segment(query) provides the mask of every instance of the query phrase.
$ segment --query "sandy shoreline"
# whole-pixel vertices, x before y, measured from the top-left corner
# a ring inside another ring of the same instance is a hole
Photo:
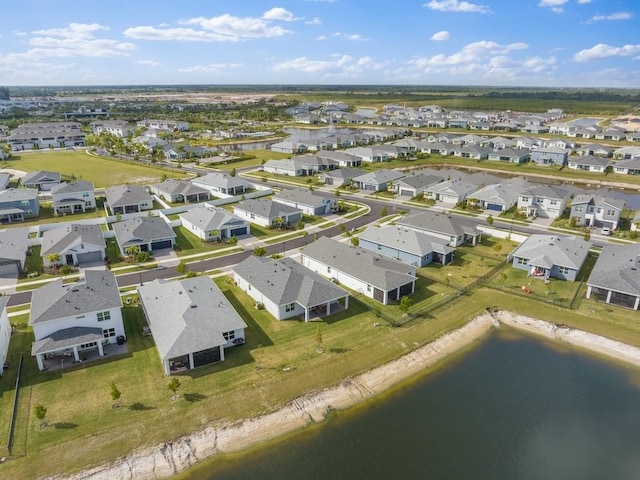
[[[140,480],[165,478],[221,453],[237,452],[273,438],[305,427],[313,423],[323,421],[331,410],[348,408],[377,395],[443,360],[486,336],[491,330],[503,324],[517,329],[611,357],[640,367],[640,348],[631,346],[596,335],[513,313],[501,311],[479,315],[460,328],[445,334],[437,339],[386,364],[345,380],[338,385],[297,398],[276,411],[230,424],[213,425],[174,442],[166,443],[139,450],[113,463],[103,465],[69,476],[46,477],[50,480]]]

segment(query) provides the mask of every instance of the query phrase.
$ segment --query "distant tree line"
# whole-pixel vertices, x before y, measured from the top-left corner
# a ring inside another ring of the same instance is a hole
[[[0,87],[0,100],[9,100],[10,98],[10,93],[8,88],[6,87]]]

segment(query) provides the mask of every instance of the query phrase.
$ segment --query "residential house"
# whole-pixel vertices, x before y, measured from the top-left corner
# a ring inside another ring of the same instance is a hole
[[[293,176],[313,176],[320,172],[331,170],[338,168],[338,162],[332,159],[315,155],[306,155],[302,156],[297,156],[290,159],[274,160],[268,160],[263,166],[263,170],[269,173]]]
[[[5,368],[9,365],[8,358],[9,345],[12,332],[12,327],[10,323],[6,307],[10,299],[10,296],[0,296],[0,378],[3,374]]]
[[[607,158],[611,156],[615,149],[612,147],[605,146],[600,144],[589,144],[580,146],[576,149],[577,153],[581,155],[592,155],[599,156]]]
[[[102,133],[107,133],[115,136],[116,137],[124,138],[132,136],[136,129],[126,121],[122,120],[98,120],[90,123],[92,133],[98,135]]]
[[[14,277],[23,271],[28,251],[28,244],[29,228],[25,227],[15,227],[0,230],[0,277],[10,276]]]
[[[353,168],[347,167],[328,171],[325,171],[318,174],[318,179],[326,185],[331,185],[335,187],[350,186],[352,182],[353,178],[357,177],[366,173],[365,171],[359,168]]]
[[[166,375],[170,375],[208,365],[225,360],[225,349],[244,342],[247,325],[215,283],[208,275],[180,280],[169,281],[157,279],[137,288],[138,295]]]
[[[606,158],[600,156],[588,155],[582,155],[574,158],[569,158],[568,163],[568,168],[571,169],[589,172],[604,173],[611,162]]]
[[[523,136],[514,138],[514,147],[520,149],[526,149],[531,151],[539,148],[542,142],[540,139],[529,137]]]
[[[143,212],[142,211],[153,209],[153,198],[143,186],[127,184],[112,186],[105,189],[106,202],[113,215]]]
[[[468,196],[468,203],[482,209],[499,212],[505,212],[512,208],[518,201],[518,193],[520,189],[513,184],[500,184],[487,185]]]
[[[360,158],[364,162],[385,162],[389,160],[388,152],[379,149],[375,147],[352,147],[354,148],[349,148],[345,151],[346,153]]]
[[[333,196],[328,195],[315,192],[305,189],[284,189],[272,197],[272,200],[277,203],[288,205],[301,210],[305,215],[322,215],[337,211],[337,199]]]
[[[61,175],[59,172],[45,171],[40,170],[28,173],[22,178],[21,185],[22,187],[35,189],[39,191],[49,191],[61,182]]]
[[[444,178],[440,176],[421,173],[403,177],[394,182],[392,186],[393,190],[398,194],[403,196],[416,197],[424,194],[427,188],[440,183],[444,181]]]
[[[475,185],[460,179],[450,179],[430,186],[425,189],[425,198],[429,198],[442,203],[450,205],[455,205],[467,199],[467,197],[479,188]]]
[[[371,172],[368,172],[353,178],[353,186],[366,191],[373,192],[385,191],[398,180],[406,176],[404,174],[396,170],[386,169],[382,169]]]
[[[445,265],[451,262],[454,256],[454,249],[448,245],[446,240],[428,235],[419,231],[397,226],[376,226],[370,225],[358,237],[359,241],[358,245],[362,248],[403,262],[416,267],[423,267],[431,263]]]
[[[487,158],[488,160],[505,162],[519,164],[526,162],[529,157],[529,151],[525,149],[502,148],[489,152]]]
[[[363,248],[349,245],[328,237],[322,237],[307,246],[302,250],[301,261],[304,266],[317,273],[379,302],[386,305],[414,292],[416,278],[415,273],[416,267],[369,251]]]
[[[613,169],[614,173],[630,175],[636,175],[640,174],[640,158],[632,158],[628,159],[617,160],[613,165]]]
[[[172,228],[160,217],[136,217],[122,221],[113,223],[112,227],[122,255],[127,257],[129,248],[132,247],[141,251],[152,252],[174,247],[176,235]]]
[[[228,173],[209,173],[203,176],[192,179],[191,182],[195,185],[208,190],[215,196],[226,198],[227,197],[241,195],[253,188],[253,184],[238,176],[233,176]]]
[[[149,191],[166,201],[172,203],[196,203],[209,200],[211,196],[210,191],[186,180],[168,179],[160,183],[149,186]]]
[[[145,119],[137,122],[137,127],[144,127],[148,129],[155,129],[169,131],[188,131],[190,127],[189,122],[183,121],[168,120],[158,119]]]
[[[603,247],[587,281],[587,287],[586,298],[593,298],[606,303],[631,308],[637,311],[640,306],[640,244],[617,245],[609,244]]]
[[[40,371],[48,370],[48,361],[69,357],[69,362],[81,362],[85,354],[97,350],[100,357],[105,355],[105,345],[124,342],[125,334],[121,310],[122,302],[115,275],[109,271],[86,270],[84,280],[70,284],[63,284],[63,279],[59,278],[32,291],[29,324],[33,329],[35,341],[32,345],[32,356],[35,356]]]
[[[302,317],[306,322],[316,317],[323,317],[349,308],[349,293],[335,284],[290,258],[284,258],[273,260],[264,257],[250,256],[232,268],[235,283],[254,300],[257,308],[264,308],[274,317],[279,320],[295,317]]]
[[[23,188],[18,189],[12,188],[0,191],[0,224],[20,222],[28,218],[33,218],[38,216],[40,206],[38,200],[38,193],[37,189]]]
[[[7,140],[8,145],[12,151],[82,146],[85,146],[85,135],[79,122],[33,122],[19,125],[16,129],[12,130]]]
[[[185,212],[180,214],[180,217],[183,227],[201,239],[207,241],[217,241],[250,234],[250,225],[248,221],[233,214],[222,208],[216,207],[205,203],[192,208]]]
[[[521,211],[528,217],[532,217],[549,218],[553,219],[558,218],[563,214],[567,206],[567,203],[571,193],[559,187],[547,185],[540,186],[532,187],[518,194],[517,207]]]
[[[241,202],[233,207],[234,214],[238,217],[261,226],[267,227],[293,225],[302,220],[303,213],[301,209],[288,205],[276,202],[269,199],[249,199]]]
[[[453,154],[455,148],[456,148],[454,144],[447,142],[438,141],[436,142],[430,143],[423,149],[423,153],[434,154],[439,154],[445,156]]]
[[[482,160],[487,159],[489,154],[492,151],[488,148],[475,145],[466,145],[462,146],[459,146],[453,149],[453,155],[459,157],[463,158],[467,158],[477,160]]]
[[[617,148],[614,152],[614,157],[619,160],[626,159],[640,159],[640,147],[636,146],[628,146],[624,147]]]
[[[492,137],[485,141],[483,145],[492,147],[495,150],[499,150],[508,148],[512,148],[514,144],[514,139],[498,136],[495,137]],[[516,150],[521,150],[520,148]]]
[[[7,173],[0,173],[0,191],[9,188],[9,186],[11,175]],[[4,160],[5,159],[1,156],[5,153],[4,152],[0,147],[0,157],[0,161]]]
[[[76,266],[94,262],[103,262],[105,258],[106,243],[100,225],[63,224],[57,227],[42,233],[42,244],[40,253],[45,267],[60,265]]]
[[[592,227],[607,227],[613,230],[617,229],[621,214],[626,202],[621,199],[607,198],[603,196],[594,194],[580,194],[575,196],[571,203],[570,218],[575,218],[578,225]]]
[[[275,143],[270,146],[270,150],[276,152],[290,154],[300,154],[305,153],[308,149],[307,145],[299,142],[295,142],[286,140],[279,142]]]
[[[476,225],[463,216],[455,216],[437,212],[427,210],[423,211],[413,211],[396,221],[397,225],[421,232],[446,241],[449,246],[456,247],[464,244],[475,245],[481,241],[481,234]]]
[[[533,234],[524,241],[508,255],[507,261],[512,262],[513,268],[526,271],[530,277],[539,278],[546,280],[553,278],[575,281],[591,247],[591,243],[580,238],[572,236]]]
[[[77,180],[70,182],[63,182],[56,185],[51,188],[51,192],[54,214],[61,215],[83,213],[96,208],[95,188],[92,182],[81,180]]]
[[[547,147],[545,148],[534,148],[530,154],[530,161],[538,165],[548,166],[549,165],[557,165],[562,166],[566,164],[568,159],[568,150],[554,147]]]
[[[361,157],[349,154],[343,151],[321,151],[316,154],[317,157],[337,162],[338,166],[342,168],[347,167],[358,167],[362,164],[362,159]]]

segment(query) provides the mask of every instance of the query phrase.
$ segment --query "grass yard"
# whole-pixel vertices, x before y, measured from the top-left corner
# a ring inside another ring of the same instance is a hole
[[[27,172],[39,170],[47,170],[60,172],[65,179],[71,179],[73,174],[76,178],[93,182],[96,188],[102,188],[114,185],[129,183],[136,183],[143,184],[160,182],[163,175],[167,175],[172,178],[186,178],[187,174],[181,174],[150,166],[139,165],[92,155],[84,151],[52,150],[14,154],[8,161],[0,163],[0,167],[21,170]]]
[[[504,262],[504,259],[498,259],[491,257],[484,257],[476,253],[463,250],[458,248],[455,253],[454,259],[451,263],[444,265],[433,263],[418,269],[418,275],[425,277],[452,287],[457,289],[461,289],[468,286],[473,282],[484,277],[494,268]]]
[[[209,252],[214,253],[220,250],[232,248],[231,246],[224,242],[206,242],[187,230],[186,228],[181,226],[173,228],[176,235],[176,252],[178,256],[184,256],[200,254]]]
[[[275,152],[265,149],[257,149],[246,152],[254,158],[252,158],[245,160],[236,161],[227,163],[221,162],[215,164],[215,169],[227,170],[231,170],[234,168],[238,169],[252,167],[256,167],[271,159],[277,160],[291,157],[290,154]]]

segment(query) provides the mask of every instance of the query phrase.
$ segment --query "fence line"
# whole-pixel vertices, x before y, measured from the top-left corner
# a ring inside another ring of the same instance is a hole
[[[20,385],[23,362],[23,355],[21,351],[20,354],[16,379],[14,399],[9,427],[9,431],[7,441],[7,449],[10,456],[12,453],[13,442],[14,434],[15,424],[17,413],[19,394]]]

